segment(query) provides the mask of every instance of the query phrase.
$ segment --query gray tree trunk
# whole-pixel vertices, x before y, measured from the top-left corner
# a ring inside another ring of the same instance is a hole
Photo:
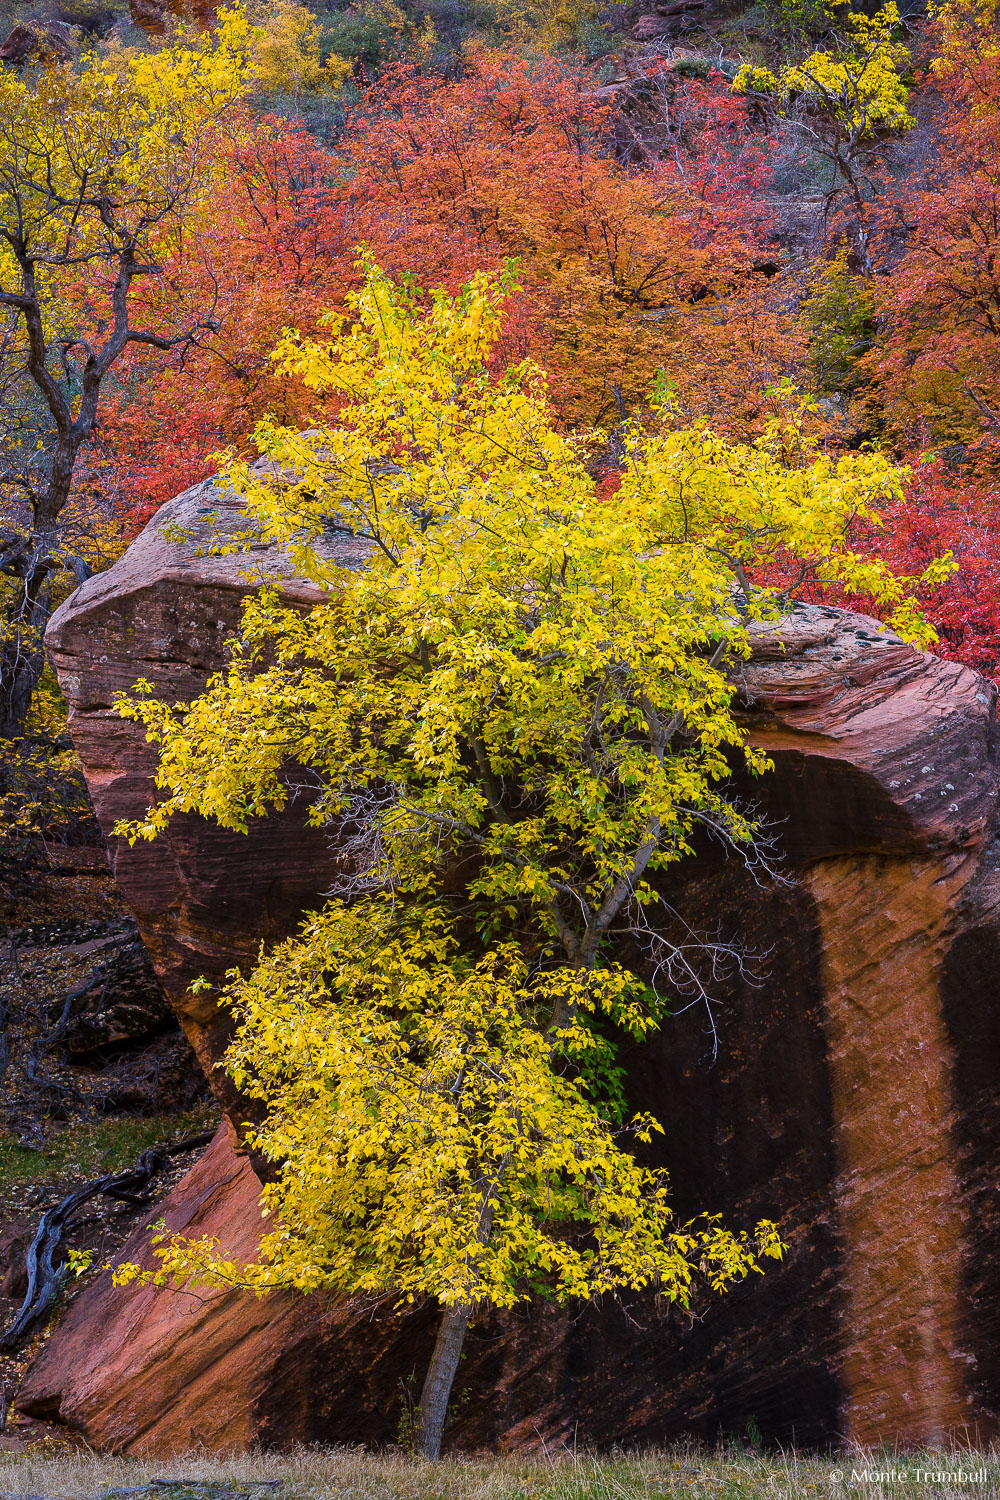
[[[432,1460],[438,1459],[452,1390],[472,1310],[468,1303],[444,1307],[432,1356],[423,1387],[420,1403],[420,1448],[423,1455]]]

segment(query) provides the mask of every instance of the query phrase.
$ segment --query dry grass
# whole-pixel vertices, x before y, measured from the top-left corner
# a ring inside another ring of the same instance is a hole
[[[420,1500],[676,1500],[806,1500],[840,1496],[854,1500],[908,1500],[933,1496],[937,1500],[995,1500],[1000,1494],[1000,1449],[985,1453],[853,1453],[837,1458],[708,1451],[686,1446],[667,1451],[605,1456],[564,1454],[530,1457],[457,1457],[432,1466],[398,1454],[372,1454],[363,1450],[307,1448],[291,1453],[207,1457],[195,1454],[159,1461],[101,1457],[87,1452],[0,1454],[0,1498],[31,1497],[40,1500],[98,1500],[106,1495],[159,1496],[159,1500],[236,1500],[237,1496],[286,1500]],[[969,1477],[953,1480],[930,1477],[958,1471]]]

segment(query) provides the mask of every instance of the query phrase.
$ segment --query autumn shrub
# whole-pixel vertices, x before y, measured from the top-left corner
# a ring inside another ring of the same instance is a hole
[[[609,33],[601,20],[601,8],[596,0],[553,0],[553,4],[541,0],[495,0],[490,10],[496,24],[502,32],[528,46],[544,50],[603,55]]]
[[[858,544],[895,568],[918,574],[933,558],[950,552],[957,565],[951,575],[919,590],[923,611],[937,633],[935,653],[973,668],[996,680],[1000,674],[1000,489],[995,482],[977,482],[951,475],[938,458],[917,465],[906,491],[883,508],[879,528],[858,528]],[[862,595],[848,595],[844,599],[878,615],[878,606]]]
[[[323,32],[312,12],[296,0],[277,0],[265,7],[254,17],[263,32],[256,47],[256,85],[266,94],[320,94],[338,90],[351,75],[350,63],[333,53],[324,59],[322,52]]]
[[[340,306],[353,278],[353,244],[365,234],[347,195],[341,159],[316,140],[304,122],[242,112],[232,117],[218,144],[227,172],[209,207],[168,261],[174,283],[186,286],[190,295],[212,295],[220,317],[214,335],[182,356],[133,349],[115,371],[115,386],[102,420],[102,438],[115,458],[104,478],[106,487],[118,486],[124,506],[138,522],[147,518],[159,505],[212,471],[211,455],[224,444],[238,441],[268,409],[287,420],[309,421],[311,398],[293,383],[275,375],[269,356],[284,327],[293,321],[314,330],[323,311]]]
[[[327,18],[322,27],[323,48],[332,56],[350,64],[355,63],[370,73],[402,54],[408,42],[413,42],[418,29],[412,17],[393,0],[360,0],[359,4],[351,6],[349,11]],[[433,42],[433,25],[425,21],[420,29],[424,46]]]
[[[642,168],[620,166],[610,152],[609,107],[597,99],[580,73],[551,61],[531,61],[487,51],[473,57],[462,80],[431,85],[412,70],[398,69],[370,102],[364,122],[345,142],[368,200],[382,210],[386,223],[406,224],[406,235],[382,239],[385,260],[395,271],[414,269],[424,280],[452,286],[475,265],[495,266],[512,253],[519,258],[533,352],[546,361],[556,402],[568,423],[598,422],[641,405],[650,380],[660,365],[686,380],[689,369],[686,328],[741,291],[764,215],[759,190],[766,168],[747,138],[745,109],[723,89],[692,82],[673,89],[672,109],[680,134],[676,153]]]
[[[876,304],[883,332],[872,360],[894,436],[908,447],[957,445],[984,471],[995,473],[1000,454],[1000,168],[1000,45],[996,40],[996,8],[967,6],[964,2],[945,7],[937,19],[939,56],[934,73],[944,106],[936,152],[925,182],[902,182],[887,201],[882,222],[891,243],[902,222],[906,227],[903,255],[877,291]]]

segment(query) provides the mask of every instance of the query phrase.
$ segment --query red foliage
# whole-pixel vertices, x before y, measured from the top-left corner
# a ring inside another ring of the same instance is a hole
[[[868,546],[899,573],[916,574],[936,558],[951,550],[960,566],[942,587],[923,591],[921,599],[927,617],[940,635],[935,651],[947,659],[964,663],[995,679],[1000,675],[1000,486],[982,487],[950,477],[937,462],[918,469],[904,499],[886,509],[884,530],[865,537]],[[864,601],[852,601],[864,609]]]
[[[290,421],[308,418],[310,407],[302,392],[275,377],[268,356],[285,326],[316,332],[322,311],[340,306],[352,278],[353,247],[359,238],[335,158],[298,125],[271,118],[235,119],[222,145],[224,172],[208,221],[191,226],[182,249],[167,268],[171,281],[186,286],[188,298],[213,307],[219,331],[181,355],[165,356],[138,349],[119,371],[118,390],[102,417],[101,440],[114,451],[142,516],[211,471],[210,454],[222,446],[241,443],[266,409]]]

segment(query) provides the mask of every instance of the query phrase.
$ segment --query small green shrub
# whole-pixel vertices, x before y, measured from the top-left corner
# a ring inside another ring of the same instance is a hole
[[[407,14],[393,0],[367,0],[351,12],[331,16],[322,23],[321,48],[324,57],[336,57],[371,69],[398,55],[413,29]]]
[[[674,62],[673,69],[675,75],[682,77],[705,79],[720,71],[716,60],[696,56],[679,58]]]
[[[863,277],[852,274],[849,268],[847,243],[843,240],[836,256],[814,268],[808,279],[810,295],[803,301],[802,312],[811,335],[811,361],[819,389],[829,393],[851,394],[864,381],[858,362],[871,346],[876,332],[872,298]]]
[[[596,19],[586,19],[579,24],[577,31],[577,51],[590,60],[596,60],[607,56],[617,51],[618,40],[604,23]]]

